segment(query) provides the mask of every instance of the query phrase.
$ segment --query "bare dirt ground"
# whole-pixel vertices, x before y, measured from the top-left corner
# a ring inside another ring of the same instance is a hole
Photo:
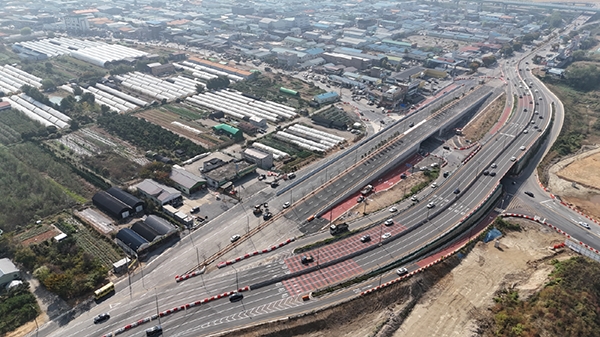
[[[597,173],[600,168],[600,148],[594,148],[590,151],[588,146],[588,150],[576,155],[563,160],[550,167],[548,187],[554,194],[560,196],[562,200],[575,206],[585,213],[597,219],[600,219],[600,177]]]
[[[556,258],[555,252],[547,248],[552,245],[563,241],[564,237],[536,224],[521,222],[524,229],[522,232],[512,232],[500,239],[500,249],[496,249],[493,242],[487,243],[480,242],[476,246],[459,265],[437,283],[430,291],[426,293],[393,336],[472,336],[477,328],[477,321],[493,303],[494,294],[500,289],[514,287],[519,290],[522,298],[526,298],[542,287],[553,268],[548,262],[552,258]],[[572,255],[571,251],[564,251],[559,258],[565,258]]]
[[[463,136],[473,142],[478,141],[486,135],[488,131],[492,128],[499,119],[505,107],[505,94],[502,94],[499,98],[494,101],[483,111],[479,114],[468,124],[463,129]]]
[[[42,242],[52,238],[60,234],[60,232],[53,228],[52,228],[47,231],[26,240],[22,241],[22,245],[27,246],[33,244],[41,243]]]
[[[463,47],[469,45],[469,44],[463,41],[445,39],[434,37],[417,35],[413,35],[406,38],[406,40],[412,43],[417,43],[417,47],[439,47],[447,50],[451,50]]]
[[[543,287],[552,268],[549,261],[553,259],[563,260],[575,254],[568,249],[555,252],[548,247],[564,241],[564,237],[544,227],[518,219],[510,222],[520,223],[524,229],[520,232],[511,232],[500,239],[500,249],[496,249],[493,242],[487,243],[479,242],[465,258],[455,256],[410,279],[369,295],[341,304],[336,307],[279,322],[267,324],[223,336],[289,336],[314,337],[334,336],[357,337],[372,336],[376,337],[405,336],[473,336],[478,328],[478,319],[489,319],[486,309],[493,305],[493,298],[498,291],[507,288],[519,289],[520,298],[527,298]]]
[[[213,137],[207,133],[203,134],[206,130],[202,127],[188,122],[180,118],[177,114],[165,111],[151,110],[146,110],[135,115],[142,118],[143,118],[149,122],[156,124],[172,132],[188,139],[198,144],[207,148],[215,147],[215,143],[220,143],[219,139]],[[190,128],[189,130],[181,124]],[[180,124],[173,124],[174,121]],[[208,141],[209,138],[211,142]]]

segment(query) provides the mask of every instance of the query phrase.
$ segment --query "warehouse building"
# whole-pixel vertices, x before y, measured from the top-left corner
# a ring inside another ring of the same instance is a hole
[[[332,103],[338,101],[340,97],[338,93],[331,91],[333,92],[328,92],[314,96],[314,101],[320,104],[325,104]]]
[[[136,214],[144,210],[144,202],[136,197],[116,187],[112,187],[105,191],[122,202],[132,208]]]
[[[243,158],[248,161],[257,165],[260,169],[270,170],[273,166],[273,155],[270,153],[266,153],[252,148],[248,148],[243,151]]]
[[[146,179],[135,186],[140,193],[147,198],[151,200],[162,207],[164,205],[170,204],[171,205],[179,205],[183,204],[183,200],[182,196],[180,192],[174,188],[161,184],[150,179]]]
[[[133,209],[129,206],[105,191],[100,191],[93,196],[92,200],[94,205],[107,214],[116,219],[121,220],[125,219],[134,214]]]
[[[238,129],[231,126],[227,124],[221,124],[213,126],[213,130],[214,130],[216,134],[223,134],[227,135],[231,138],[236,139],[240,139],[244,138],[242,132]]]
[[[255,172],[257,165],[248,163],[244,161],[239,161],[235,162],[230,162],[224,165],[210,171],[204,174],[208,184],[209,185],[215,188],[222,187],[228,183],[236,180],[250,173]]]
[[[20,279],[20,271],[16,267],[12,261],[7,258],[2,258],[4,259],[0,259],[0,286],[3,286],[15,280]]]
[[[115,241],[124,251],[130,255],[139,255],[149,247],[149,242],[133,230],[129,228],[124,228],[117,233]]]
[[[198,191],[202,188],[206,186],[206,180],[192,173],[187,171],[183,168],[177,165],[173,165],[170,178],[175,184],[175,188],[183,193],[188,196]]]

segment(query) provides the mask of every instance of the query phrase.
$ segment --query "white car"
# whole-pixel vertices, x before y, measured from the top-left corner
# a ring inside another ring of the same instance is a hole
[[[432,185],[431,183],[431,188],[435,189],[436,187],[437,189],[437,184],[435,181]]]
[[[407,268],[403,267],[398,269],[397,269],[396,273],[401,276],[407,274],[408,272]]]
[[[387,239],[391,237],[391,233],[387,232],[388,233],[383,234],[381,238],[383,239]]]
[[[427,206],[428,209],[434,208],[435,206],[435,204],[433,203],[429,203]]]
[[[230,239],[230,240],[232,243],[235,242],[240,239],[240,235],[236,234],[237,235],[233,235]]]
[[[586,222],[579,222],[579,225],[587,229],[590,229],[589,223],[588,225]]]
[[[383,223],[387,226],[390,226],[394,224],[394,220],[392,219],[388,219]]]
[[[516,156],[515,158],[514,156],[510,158],[510,161],[514,162],[515,160],[516,162]]]
[[[413,195],[410,199],[410,200],[415,202],[418,201],[418,200],[417,196]]]
[[[526,129],[522,132],[525,134],[529,133],[528,132],[528,130]]]
[[[389,210],[389,212],[393,213],[398,211],[399,210],[395,207],[391,207]]]
[[[291,203],[290,202],[286,202],[283,204],[283,208],[285,209],[289,207],[290,207]]]
[[[492,163],[490,167],[493,168],[497,168],[497,164],[496,163]]]
[[[526,149],[525,146],[521,146],[519,149],[522,151],[524,151]]]

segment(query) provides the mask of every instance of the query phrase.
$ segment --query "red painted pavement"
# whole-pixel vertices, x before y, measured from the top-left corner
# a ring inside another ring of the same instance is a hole
[[[350,254],[366,247],[379,244],[381,235],[389,232],[393,236],[407,229],[406,227],[398,223],[389,226],[385,226],[382,221],[380,225],[369,229],[363,232],[361,236],[367,234],[371,236],[371,242],[362,243],[359,236],[355,235],[308,252],[285,259],[285,262],[290,272],[294,272],[308,268],[317,264],[321,264]],[[313,256],[314,262],[304,265],[301,262],[301,257],[305,255]]]
[[[437,260],[442,256],[453,252],[459,247],[463,245],[467,242],[472,238],[478,235],[478,233],[491,224],[498,215],[495,211],[490,211],[492,212],[488,213],[485,219],[479,222],[475,227],[464,234],[450,246],[428,257],[417,262],[418,267],[424,267],[433,262]]]
[[[295,295],[307,292],[343,281],[363,272],[363,270],[354,260],[350,259],[340,263],[305,274],[295,278],[282,281],[283,284],[290,295]]]
[[[510,115],[512,110],[512,106],[506,106],[503,112],[498,121],[490,131],[490,134],[494,134],[505,124],[508,119]]]
[[[375,191],[383,191],[389,189],[401,180],[400,175],[403,173],[410,176],[410,167],[415,165],[423,159],[419,154],[414,155],[405,162],[397,166],[375,182],[370,182],[374,187]],[[357,205],[357,199],[360,194],[360,190],[332,208],[329,212],[325,213],[322,217],[333,221],[353,207]]]

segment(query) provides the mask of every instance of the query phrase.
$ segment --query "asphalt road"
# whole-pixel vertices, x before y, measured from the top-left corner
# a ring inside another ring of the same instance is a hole
[[[539,133],[522,131],[531,126],[532,108],[526,113],[521,110],[528,105],[531,98],[524,96],[508,124],[500,130],[497,137],[485,144],[480,153],[465,165],[459,168],[426,199],[418,205],[394,217],[397,226],[401,225],[406,228],[395,240],[383,241],[382,247],[352,259],[364,271],[397,259],[421,247],[450,228],[482,200],[494,188],[499,178],[508,172],[514,163],[509,159],[513,156],[519,157],[525,153],[518,147],[531,145]],[[53,333],[58,327],[55,323],[44,326],[40,334],[53,336],[100,335],[142,318],[155,314],[158,307],[161,311],[223,292],[283,274],[289,271],[282,256],[255,263],[233,267],[177,284],[167,281],[175,270],[181,271],[181,264],[195,264],[193,245],[186,243],[186,237],[179,246],[172,248],[180,252],[167,254],[156,259],[156,263],[147,267],[144,281],[134,279],[130,293],[125,289],[76,318],[72,322]],[[282,316],[331,303],[349,295],[344,291],[322,299],[303,302],[295,294],[291,295],[282,283],[245,293],[244,301],[231,304],[226,298],[161,319],[166,336],[193,336],[204,335],[237,327],[265,319]],[[206,227],[206,233],[199,234],[198,246],[229,235],[223,225],[223,229]],[[570,212],[563,210],[556,211],[551,201],[539,200],[539,211],[549,209],[548,216],[557,221],[571,217]],[[541,104],[538,109],[543,120],[535,120],[537,125],[542,126],[549,122],[550,104]],[[101,325],[92,325],[92,318],[100,312],[111,312],[111,320]],[[224,215],[222,220],[234,219],[243,227],[245,211],[240,209],[237,213]],[[480,173],[492,163],[497,163],[497,177],[484,176]],[[148,324],[121,335],[126,336],[142,336],[144,329],[152,325]],[[506,69],[512,82],[518,81],[515,70]],[[577,235],[596,237],[593,230],[577,232]],[[555,98],[542,91],[542,101],[548,103]],[[425,205],[431,201],[436,204],[428,213]],[[457,188],[462,190],[458,197],[452,192]],[[381,226],[380,232],[385,232],[387,227]],[[256,198],[267,198],[271,195],[263,195]],[[185,251],[186,261],[180,258]],[[285,195],[276,200],[287,200]],[[348,240],[358,240],[357,236]],[[423,222],[428,216],[430,221]]]

